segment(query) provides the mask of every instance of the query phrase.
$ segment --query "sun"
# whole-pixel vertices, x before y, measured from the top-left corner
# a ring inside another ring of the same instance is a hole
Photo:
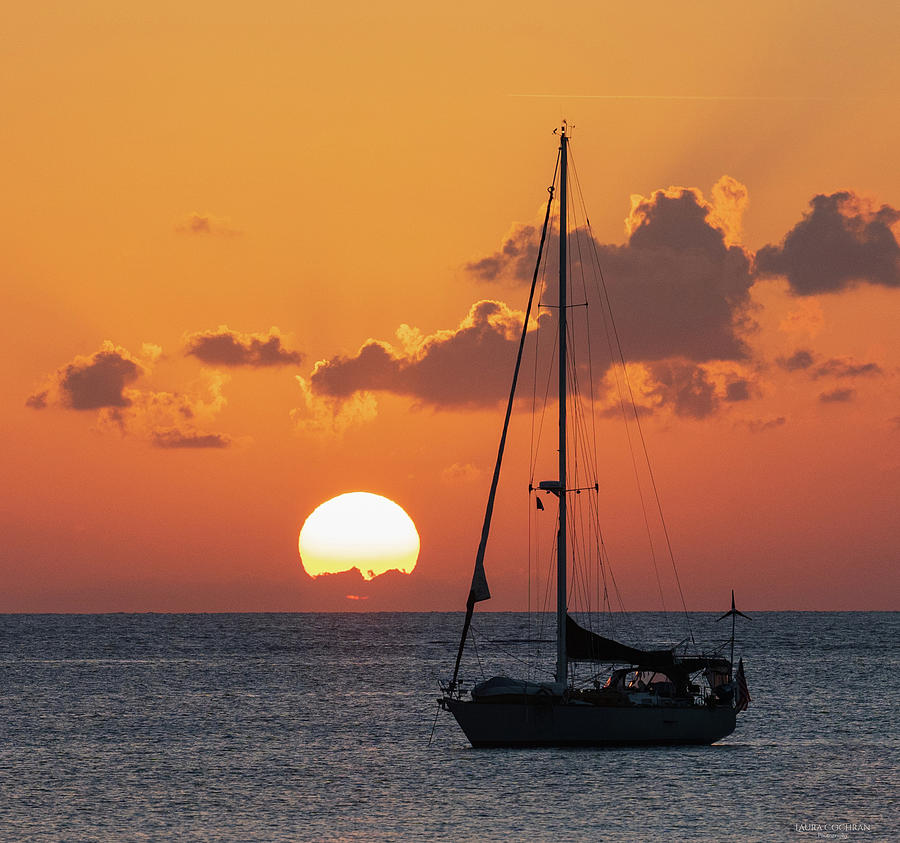
[[[415,567],[420,547],[420,540],[413,521],[401,507],[386,497],[366,492],[350,492],[335,497],[318,506],[307,518],[299,534],[299,551],[303,568],[311,576],[344,572],[356,567],[367,581],[392,569],[409,575]]]

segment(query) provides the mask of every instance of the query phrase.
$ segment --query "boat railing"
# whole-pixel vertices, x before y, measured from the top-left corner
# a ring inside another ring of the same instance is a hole
[[[461,699],[463,695],[469,693],[474,683],[464,680],[459,679],[455,681],[449,680],[439,681],[439,686],[444,697],[455,699]]]

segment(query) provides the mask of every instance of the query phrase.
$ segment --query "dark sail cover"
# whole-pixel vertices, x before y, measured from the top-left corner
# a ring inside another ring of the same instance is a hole
[[[568,659],[575,661],[589,661],[622,663],[650,668],[665,668],[675,664],[672,650],[658,650],[648,651],[634,648],[594,633],[582,627],[567,614],[566,619],[566,648]]]

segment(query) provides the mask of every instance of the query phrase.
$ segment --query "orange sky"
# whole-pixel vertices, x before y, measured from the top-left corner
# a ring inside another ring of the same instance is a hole
[[[0,226],[3,315],[0,523],[4,583],[0,611],[433,610],[463,607],[503,409],[487,392],[471,400],[449,391],[462,369],[420,382],[408,366],[394,381],[350,381],[313,379],[316,362],[351,363],[367,339],[390,343],[402,369],[418,338],[458,329],[476,301],[498,300],[520,311],[526,292],[511,276],[488,281],[468,266],[497,253],[506,237],[536,222],[556,153],[552,130],[563,116],[576,125],[573,147],[596,238],[623,274],[609,279],[627,294],[637,241],[625,232],[633,196],[644,196],[648,237],[660,237],[665,196],[684,198],[672,212],[676,230],[692,210],[708,213],[723,175],[746,189],[746,206],[690,230],[725,236],[745,261],[741,310],[757,327],[725,338],[743,349],[728,365],[697,348],[690,370],[719,390],[705,405],[683,405],[652,381],[656,404],[645,428],[689,609],[720,609],[734,586],[745,609],[898,609],[900,473],[900,269],[898,265],[900,13],[895,3],[763,2],[748,5],[644,3],[640,12],[576,1],[557,22],[546,3],[350,3],[309,9],[302,3],[85,2],[21,4],[7,11],[0,71],[4,173]],[[385,494],[409,511],[421,536],[420,563],[411,577],[385,576],[364,585],[309,580],[299,567],[295,542],[304,518],[327,498],[353,489]],[[520,530],[514,496],[503,500],[487,565],[496,609],[523,609],[526,590],[517,569]],[[630,609],[659,608],[629,544],[642,528],[611,500],[620,584]],[[695,339],[662,320],[655,337],[667,346],[641,359],[661,379]],[[660,261],[691,283],[689,244],[680,240]],[[721,292],[714,277],[695,312],[712,315]],[[781,246],[791,231],[807,232],[806,248]],[[678,99],[613,100],[596,97],[640,94]],[[726,400],[724,389],[739,369],[742,386]],[[697,192],[653,195],[675,184]]]

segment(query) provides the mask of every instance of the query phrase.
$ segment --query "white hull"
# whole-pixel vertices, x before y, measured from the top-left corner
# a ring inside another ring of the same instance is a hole
[[[473,747],[581,746],[651,745],[691,744],[708,745],[733,733],[736,721],[736,711],[729,706],[711,707],[701,706],[684,707],[640,706],[618,707],[554,703],[535,704],[511,703],[483,703],[444,698],[444,705],[454,716]]]

